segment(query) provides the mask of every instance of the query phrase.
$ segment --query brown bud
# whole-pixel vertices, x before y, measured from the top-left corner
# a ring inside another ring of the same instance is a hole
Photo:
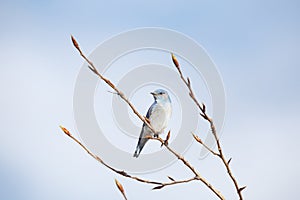
[[[172,56],[172,60],[174,64],[176,67],[177,68],[179,69],[179,63],[177,59],[173,53],[170,55]]]
[[[202,140],[197,136],[198,135],[192,134],[195,140],[200,143],[202,144]]]
[[[79,50],[79,46],[77,42],[73,36],[71,34],[71,39],[73,44],[75,48]]]
[[[124,189],[120,182],[116,179],[115,178],[115,183],[119,190],[122,194],[126,194],[125,193]]]
[[[64,127],[60,125],[61,126],[59,126],[64,133],[69,136],[71,136],[71,133]]]

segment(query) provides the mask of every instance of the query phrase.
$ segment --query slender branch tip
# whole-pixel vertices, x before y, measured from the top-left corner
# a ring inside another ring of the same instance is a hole
[[[61,126],[59,126],[64,133],[69,136],[71,136],[71,133],[68,131],[70,130],[68,130],[64,127],[60,125]]]
[[[125,192],[123,187],[121,183],[116,179],[115,178],[115,183],[118,188],[120,191],[120,192],[124,193]]]
[[[179,70],[179,66],[180,66],[178,61],[174,54],[172,52],[171,54],[172,60],[177,69]]]
[[[240,188],[239,189],[238,191],[240,192],[244,190],[247,186],[244,186]]]
[[[158,185],[160,186],[153,187],[152,190],[158,190],[163,188],[165,186],[163,185]]]
[[[125,200],[127,200],[127,198],[125,194],[125,191],[121,183],[116,179],[115,178],[115,183],[119,190],[122,194]]]
[[[193,133],[192,134],[195,140],[201,144],[202,144],[202,140],[196,135]]]
[[[232,159],[231,157],[227,162],[227,165],[229,165]]]
[[[176,180],[170,176],[167,176],[170,180],[174,182]]]
[[[168,143],[168,142],[170,138],[170,130],[169,130],[166,138],[164,142],[164,146],[165,144],[167,147]]]
[[[75,36],[71,35],[71,39],[74,46],[77,50],[80,50],[79,44],[78,43],[74,37]]]

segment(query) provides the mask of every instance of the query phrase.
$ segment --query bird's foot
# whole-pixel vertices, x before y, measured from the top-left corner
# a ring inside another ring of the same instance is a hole
[[[154,134],[154,137],[157,138],[158,138],[158,134]]]

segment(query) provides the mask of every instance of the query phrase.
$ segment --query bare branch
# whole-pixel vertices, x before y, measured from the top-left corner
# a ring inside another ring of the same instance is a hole
[[[214,155],[219,156],[221,156],[219,154],[214,151],[203,142],[197,135],[193,134],[192,134],[195,140],[202,145],[209,151]]]
[[[187,166],[194,174],[196,179],[200,180],[203,183],[212,191],[221,199],[225,199],[225,197],[216,189],[204,178],[201,175],[198,171],[196,171],[194,167],[181,155],[175,151],[166,144],[165,143],[163,139],[159,137],[156,138],[156,137],[149,136],[148,138],[150,139],[159,141],[164,146],[175,156],[177,157],[177,159],[181,160],[185,166]]]
[[[146,119],[137,111],[133,105],[121,91],[108,79],[103,76],[103,75],[99,73],[97,69],[94,65],[84,54],[80,48],[78,43],[75,38],[71,35],[71,39],[75,48],[76,48],[83,59],[89,64],[89,68],[103,81],[115,91],[129,106],[136,116],[148,126],[153,133],[155,133],[155,131],[151,126],[148,120],[144,120]]]
[[[163,188],[165,186],[174,185],[182,183],[184,183],[192,181],[191,179],[196,180],[198,180],[198,178],[191,178],[186,180],[182,180],[169,182],[162,182],[151,180],[143,179],[139,177],[133,176],[122,170],[119,170],[112,167],[105,162],[99,157],[93,153],[83,144],[70,133],[65,127],[61,126],[60,127],[64,133],[68,136],[74,141],[81,147],[92,157],[97,161],[99,162],[107,168],[120,175],[127,178],[132,179],[136,181],[148,184],[156,185],[161,186],[162,184]]]
[[[206,107],[204,103],[200,104],[196,98],[192,89],[191,84],[189,79],[185,79],[179,66],[179,63],[174,54],[173,53],[171,54],[173,62],[176,68],[177,69],[181,79],[188,89],[189,90],[189,94],[191,98],[199,109],[200,110],[200,114],[202,118],[209,122],[211,130],[212,133],[216,142],[218,150],[218,154],[213,151],[206,145],[200,140],[199,141],[194,137],[199,143],[200,143],[214,155],[215,155],[221,159],[231,179],[234,184],[235,188],[240,200],[243,200],[243,197],[241,191],[246,188],[246,186],[241,188],[240,188],[236,179],[233,175],[233,174],[229,166],[230,161],[231,159],[227,162],[222,150],[220,142],[217,135],[217,132],[212,119],[207,115],[206,111]],[[174,61],[174,60],[176,60],[176,65]]]
[[[83,53],[80,48],[78,43],[72,35],[71,38],[74,46],[78,51],[83,59],[89,64],[89,68],[102,80],[114,90],[128,105],[131,109],[135,115],[137,115],[139,119],[145,123],[154,134],[156,133],[156,132],[150,124],[149,121],[138,112],[133,105],[127,98],[111,81],[100,74],[94,65]],[[177,153],[166,144],[161,138],[157,138],[167,149],[186,165],[195,175],[195,179],[199,180],[202,182],[213,192],[221,199],[225,199],[223,195],[217,190],[205,179],[200,175],[200,173],[195,170],[193,166],[188,163],[182,156]],[[70,135],[70,137],[83,147],[89,154],[111,170],[117,173],[120,171],[116,170],[102,161],[101,159],[89,152],[87,148],[82,145],[77,139]],[[125,173],[126,177],[134,179],[139,181],[142,182],[150,183],[160,185],[162,185],[155,182],[146,181],[137,177],[133,177]],[[172,58],[174,63],[182,77],[183,79],[179,65],[179,64],[175,56],[172,53]],[[165,184],[167,185],[172,185],[176,183],[177,182],[174,182],[170,183]],[[190,85],[190,83],[188,84],[185,79],[186,84]],[[194,96],[192,92],[191,94],[193,96]],[[122,173],[118,173],[121,174],[122,176]]]
[[[172,185],[177,184],[187,183],[193,181],[198,180],[198,178],[196,177],[194,177],[189,179],[178,181],[173,181],[169,183],[160,185],[153,188],[151,189],[154,190],[158,190],[163,188],[163,187]],[[169,179],[172,177],[168,177]]]

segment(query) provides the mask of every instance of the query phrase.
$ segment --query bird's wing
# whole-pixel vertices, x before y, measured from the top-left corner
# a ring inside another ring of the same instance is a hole
[[[149,119],[153,111],[156,106],[156,102],[154,102],[150,107],[147,112],[146,117]]]
[[[152,131],[147,127],[145,123],[143,123],[143,125],[138,142],[134,155],[134,157],[138,157],[141,151],[146,143],[149,139],[145,137],[148,135],[151,135]],[[156,105],[155,101],[150,107],[147,112],[146,116],[149,120],[150,118],[150,117],[153,111],[156,106]]]
[[[146,117],[147,119],[148,117],[149,121],[152,114],[155,109],[155,108],[157,105],[157,104],[155,101],[150,107],[147,112]],[[143,127],[142,127],[143,129],[146,125],[147,124],[143,123]]]

